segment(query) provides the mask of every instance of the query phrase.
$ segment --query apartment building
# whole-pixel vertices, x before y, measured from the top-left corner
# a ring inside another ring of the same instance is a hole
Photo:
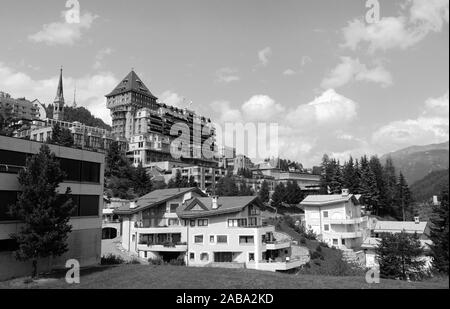
[[[77,206],[71,219],[72,230],[67,241],[69,250],[62,257],[42,259],[38,261],[38,269],[44,271],[56,268],[64,268],[67,259],[77,259],[81,266],[99,264],[101,255],[101,212],[103,200],[104,158],[103,154],[64,147],[49,145],[50,149],[60,161],[61,167],[67,175],[66,179],[59,187],[60,192],[65,192],[67,188],[71,188],[72,199]],[[18,231],[21,227],[21,222],[9,216],[8,211],[9,206],[17,201],[19,189],[18,172],[24,168],[28,156],[38,153],[42,143],[20,139],[0,136],[0,280],[31,274],[31,262],[17,262],[13,256],[12,252],[18,246],[10,238],[10,234]]]
[[[175,189],[155,190],[127,206],[114,211],[122,217],[122,229],[123,233],[122,244],[126,250],[143,258],[156,258],[160,257],[166,260],[183,258],[187,266],[243,267],[271,271],[282,271],[301,266],[305,262],[300,259],[292,257],[291,240],[288,236],[281,237],[275,231],[275,227],[262,224],[261,205],[257,198],[252,196],[242,197],[209,197],[197,188]]]
[[[122,149],[128,149],[127,141],[122,138],[112,135],[110,131],[101,128],[88,126],[78,122],[70,122],[52,119],[48,119],[34,121],[26,128],[15,131],[15,137],[24,139],[28,139],[41,142],[45,142],[52,136],[53,127],[57,124],[62,128],[68,129],[72,134],[74,141],[74,147],[81,149],[106,153],[112,142],[118,142]]]
[[[15,99],[11,97],[8,93],[2,92],[0,90],[0,113],[5,119],[9,118],[13,120],[13,121],[17,121],[22,120],[31,121],[39,117],[38,110],[33,103],[29,101],[24,98]]]
[[[213,167],[195,166],[186,166],[184,167],[172,168],[172,172],[167,180],[167,181],[171,178],[175,177],[177,172],[180,171],[182,176],[188,179],[192,176],[194,180],[197,184],[200,189],[204,191],[209,191],[213,190],[213,186],[218,183],[218,181],[226,175],[227,171],[222,168]]]
[[[305,222],[306,228],[312,230],[325,242],[329,245],[341,249],[352,249],[360,247],[364,239],[369,236],[368,221],[368,217],[361,215],[361,206],[357,196],[350,194],[347,189],[343,189],[342,194],[326,195],[309,195],[299,204],[304,207],[305,215]]]

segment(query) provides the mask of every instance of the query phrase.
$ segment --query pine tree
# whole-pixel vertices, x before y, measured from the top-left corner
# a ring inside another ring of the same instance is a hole
[[[440,205],[433,205],[433,212],[430,221],[431,221],[430,230],[430,238],[433,242],[430,247],[431,251],[431,256],[433,259],[433,268],[442,273],[449,274],[449,194],[448,183],[447,186],[441,193],[440,198]]]
[[[41,146],[39,153],[27,159],[26,168],[20,171],[18,178],[21,190],[17,203],[10,207],[10,214],[21,221],[23,225],[19,232],[11,235],[11,238],[17,242],[19,246],[18,250],[14,252],[16,259],[23,261],[32,261],[32,277],[36,277],[38,272],[37,263],[40,258],[53,257],[59,256],[66,252],[68,248],[66,241],[72,228],[69,222],[70,216],[74,208],[72,201],[69,196],[71,188],[67,188],[65,194],[59,194],[57,190],[61,182],[64,180],[65,174],[60,168],[59,163],[54,154],[50,150],[46,144]]]
[[[329,167],[330,163],[330,159],[328,155],[324,153],[322,160],[321,167],[320,165],[321,172],[320,185],[322,194],[327,194],[330,187],[331,179],[331,174],[328,172],[330,171]]]
[[[397,211],[395,212],[397,220],[401,220],[405,221],[406,220],[406,216],[410,213],[412,200],[411,193],[410,191],[406,180],[402,173],[400,172],[397,185],[396,195],[395,199],[397,204]]]
[[[285,186],[281,181],[275,188],[271,198],[272,200],[271,206],[278,207],[282,206],[282,203],[285,202],[286,198],[286,188]]]
[[[384,278],[394,279],[399,278],[403,280],[412,279],[419,279],[424,273],[424,269],[425,261],[422,259],[424,252],[417,234],[409,234],[403,231],[400,233],[385,233],[381,235],[381,239],[376,251],[378,261],[380,269],[380,275]]]
[[[228,174],[220,179],[217,184],[216,186],[215,193],[220,196],[238,196],[239,194],[239,190],[234,179],[232,175]]]
[[[192,174],[189,178],[189,187],[198,187],[198,183],[195,180],[195,178]]]
[[[342,183],[343,187],[349,189],[350,193],[354,193],[354,183],[356,174],[355,173],[355,169],[353,159],[350,155],[349,161],[344,163],[344,165],[342,171]]]
[[[138,167],[135,169],[133,177],[133,187],[135,194],[136,192],[137,197],[140,197],[148,193],[152,190],[152,183],[150,178],[146,170],[143,166],[142,163],[139,163]]]
[[[189,180],[188,181],[187,177],[183,177],[181,171],[178,169],[174,178],[170,179],[168,184],[168,188],[183,188],[190,187]]]
[[[131,199],[136,197],[133,188],[134,169],[126,157],[124,152],[122,152],[117,142],[112,142],[109,148],[105,159],[106,163],[105,170],[105,190],[107,195],[111,197],[116,197],[124,199]]]
[[[375,175],[370,168],[369,162],[366,156],[363,156],[360,161],[361,163],[360,173],[361,173],[360,189],[360,193],[362,196],[362,202],[366,205],[367,209],[376,214],[378,210],[379,197],[380,193],[379,193]]]
[[[239,196],[251,196],[253,195],[253,191],[250,187],[245,184],[247,183],[242,183],[242,184],[239,189]]]
[[[262,202],[268,202],[269,200],[270,194],[268,181],[264,180],[261,185],[260,191],[259,192],[259,196]]]
[[[396,171],[392,159],[388,157],[383,168],[383,175],[386,191],[386,206],[385,213],[394,217],[396,216],[396,200],[397,182],[397,178]]]
[[[297,204],[301,202],[303,200],[304,196],[297,182],[293,181],[294,182],[289,181],[286,186],[286,193],[285,202],[291,205]]]
[[[369,168],[375,180],[377,196],[375,197],[376,201],[376,205],[374,205],[376,214],[379,215],[384,215],[385,213],[387,196],[386,195],[386,186],[383,173],[383,168],[377,156],[371,156],[369,163]]]

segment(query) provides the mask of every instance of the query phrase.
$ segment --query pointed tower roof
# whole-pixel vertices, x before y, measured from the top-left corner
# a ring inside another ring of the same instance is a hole
[[[135,70],[131,70],[131,71],[116,87],[112,92],[105,96],[108,97],[128,92],[130,92],[130,91],[145,95],[152,98],[156,100],[157,99],[150,91],[134,71]]]
[[[61,66],[60,72],[59,85],[58,83],[57,93],[54,102],[64,102],[63,84],[63,80],[62,73],[63,70]]]

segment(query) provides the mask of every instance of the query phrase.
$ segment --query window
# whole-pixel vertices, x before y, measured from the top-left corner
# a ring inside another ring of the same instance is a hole
[[[208,253],[201,253],[201,254],[200,258],[202,262],[206,262],[209,260],[209,256]]]
[[[80,181],[81,179],[81,162],[76,160],[66,159],[60,159],[60,165],[61,169],[65,172],[66,176],[65,180],[72,181]]]
[[[4,240],[0,240],[0,252],[10,251],[14,251],[18,249],[18,245],[16,241],[12,239],[6,239]]]
[[[194,243],[203,243],[203,235],[195,235],[194,238]]]
[[[195,220],[190,220],[190,225],[191,227],[195,227]]]
[[[71,216],[75,217],[92,216],[98,216],[99,214],[99,196],[91,195],[70,195],[70,197],[75,205],[75,207],[71,215]]]
[[[329,225],[324,225],[324,229],[325,231],[329,231]]]
[[[168,225],[171,226],[178,226],[179,224],[179,220],[177,219],[172,218],[168,220]]]
[[[254,242],[254,236],[239,236],[239,243],[242,244],[253,244]]]
[[[218,235],[217,238],[217,243],[227,243],[227,236],[225,235]]]
[[[208,219],[199,219],[197,223],[197,224],[199,227],[208,226]]]
[[[228,227],[243,227],[247,226],[247,219],[243,218],[244,219],[229,219],[228,222]]]
[[[255,254],[250,252],[248,256],[250,257],[248,258],[249,262],[252,261],[256,260],[255,259]]]
[[[100,181],[100,164],[98,163],[81,161],[81,182],[86,182],[99,183]]]
[[[328,218],[328,211],[324,211],[323,213],[323,217],[326,218]]]
[[[345,246],[345,239],[342,239],[341,241],[343,246],[344,244]]]
[[[169,213],[176,213],[176,209],[178,208],[179,204],[175,203],[173,203],[169,205]]]
[[[0,191],[0,221],[14,220],[14,218],[9,215],[9,206],[16,203],[18,198],[18,194],[21,192],[13,191]]]
[[[338,245],[338,239],[333,239],[333,245]]]
[[[192,260],[196,259],[195,258],[195,253],[191,252],[189,255],[189,259]]]
[[[214,237],[215,239],[214,235],[210,235],[209,240],[210,238],[210,243],[214,243],[215,242]]]
[[[255,217],[250,217],[249,220],[249,226],[256,226],[258,225],[257,218]]]
[[[3,150],[0,149],[0,165],[8,165],[21,166],[25,166],[26,164],[26,154],[24,153],[11,151]]]

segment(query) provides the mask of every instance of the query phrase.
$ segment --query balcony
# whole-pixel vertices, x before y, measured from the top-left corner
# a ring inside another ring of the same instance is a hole
[[[276,250],[280,249],[289,248],[291,245],[291,240],[289,239],[281,239],[283,240],[279,240],[265,241],[267,251],[268,250]]]
[[[324,223],[327,224],[344,225],[348,225],[362,223],[367,221],[368,219],[368,217],[366,216],[364,217],[353,218],[339,219],[324,219]]]
[[[137,247],[138,247],[138,250],[145,251],[149,251],[168,252],[183,252],[187,251],[187,243],[185,242],[154,242],[152,243],[140,242]]]
[[[327,232],[323,233],[323,236],[329,238],[340,238],[347,239],[358,238],[363,236],[363,232],[361,231],[355,231],[353,232]]]
[[[258,266],[255,262],[251,262],[247,263],[247,268],[274,272],[277,271],[284,271],[295,268],[299,267],[307,262],[305,259],[299,258],[294,258],[288,261],[280,261],[268,262],[264,260],[263,261],[259,261]]]

